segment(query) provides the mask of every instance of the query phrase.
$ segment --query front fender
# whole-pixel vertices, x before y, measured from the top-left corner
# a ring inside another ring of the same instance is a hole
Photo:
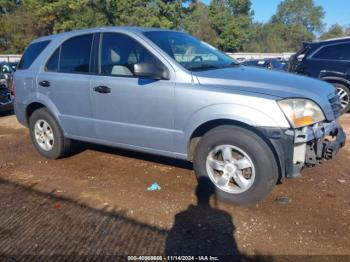
[[[218,104],[205,107],[195,112],[186,122],[184,130],[184,138],[187,144],[195,130],[202,125],[210,121],[217,120],[231,120],[240,122],[250,126],[259,127],[272,127],[289,128],[290,126],[288,122],[280,109],[275,101],[271,101],[261,105],[261,106],[265,111],[271,113],[268,115],[263,111],[247,106],[243,105],[227,104]],[[187,150],[185,147],[181,150]]]

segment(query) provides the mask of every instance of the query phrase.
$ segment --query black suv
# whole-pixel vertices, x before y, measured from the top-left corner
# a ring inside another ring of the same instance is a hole
[[[269,69],[281,71],[285,71],[287,68],[287,62],[281,59],[254,59],[250,60],[247,60],[241,63],[241,64],[246,66],[263,67]]]
[[[301,50],[291,57],[289,65],[289,71],[317,78],[319,78],[332,84],[336,87],[338,95],[340,99],[342,113],[348,112],[350,108],[350,37],[345,38],[331,39],[318,42],[304,43]]]

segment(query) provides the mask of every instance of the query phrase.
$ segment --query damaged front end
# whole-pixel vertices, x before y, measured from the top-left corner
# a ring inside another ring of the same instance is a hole
[[[332,159],[345,144],[346,136],[342,128],[336,120],[331,122],[322,122],[315,124],[312,126],[305,127],[299,130],[294,130],[294,141],[293,164],[293,174],[289,174],[293,177],[298,176],[300,172],[303,167],[311,167],[322,162],[323,161]]]
[[[302,169],[307,167],[311,167],[324,161],[330,160],[336,155],[340,148],[345,145],[346,136],[341,126],[337,121],[327,122],[323,121],[313,125],[297,129],[262,128],[258,128],[263,136],[267,137],[275,151],[275,156],[278,161],[279,167],[281,174],[280,178],[294,178],[299,177]]]

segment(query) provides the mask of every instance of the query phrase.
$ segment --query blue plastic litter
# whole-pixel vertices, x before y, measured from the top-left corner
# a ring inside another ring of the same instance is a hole
[[[148,190],[146,191],[152,191],[161,190],[161,188],[158,183],[154,182],[156,183],[154,183],[146,189]]]

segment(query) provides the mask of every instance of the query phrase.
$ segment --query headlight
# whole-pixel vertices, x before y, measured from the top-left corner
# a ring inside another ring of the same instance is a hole
[[[314,102],[310,100],[304,99],[285,99],[287,100],[282,100],[278,102],[279,105],[282,110],[287,118],[294,128],[298,128],[310,125],[325,120],[325,116],[319,106]]]

